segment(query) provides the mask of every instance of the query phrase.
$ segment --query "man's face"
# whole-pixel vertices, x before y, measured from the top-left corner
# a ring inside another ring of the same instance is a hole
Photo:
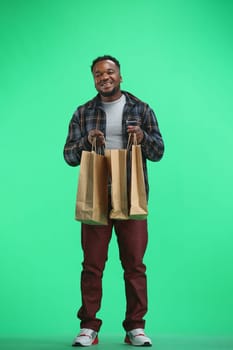
[[[110,60],[104,60],[96,63],[93,68],[93,75],[96,89],[100,94],[102,98],[102,99],[106,100],[111,101],[120,97],[121,93],[120,92],[120,84],[122,80],[119,70],[118,66],[112,61]]]

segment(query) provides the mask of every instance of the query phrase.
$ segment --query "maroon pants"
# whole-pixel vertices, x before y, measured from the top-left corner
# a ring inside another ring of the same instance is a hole
[[[116,233],[120,256],[121,263],[124,270],[124,275],[126,299],[126,310],[125,319],[123,322],[123,326],[126,331],[136,328],[144,328],[145,324],[143,318],[147,311],[147,295],[146,268],[143,262],[143,257],[146,249],[148,237],[146,220],[118,220],[109,220],[109,224],[105,226],[90,225],[82,224],[82,247],[84,255],[83,268],[81,275],[82,306],[79,310],[77,315],[81,321],[81,328],[90,328],[98,332],[102,323],[101,319],[96,318],[96,314],[100,308],[102,296],[102,278],[105,265],[108,255],[108,247],[112,234],[113,226]]]

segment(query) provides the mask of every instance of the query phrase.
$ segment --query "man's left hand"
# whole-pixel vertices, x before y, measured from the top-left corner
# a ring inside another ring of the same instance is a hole
[[[136,134],[137,144],[140,144],[142,141],[144,137],[144,133],[142,129],[138,126],[128,126],[127,128],[127,132],[133,134],[131,133],[135,133]]]

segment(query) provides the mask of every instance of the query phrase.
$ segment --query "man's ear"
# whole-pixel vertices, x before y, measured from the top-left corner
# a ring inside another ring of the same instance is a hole
[[[120,82],[124,81],[123,80],[121,75],[120,78]]]

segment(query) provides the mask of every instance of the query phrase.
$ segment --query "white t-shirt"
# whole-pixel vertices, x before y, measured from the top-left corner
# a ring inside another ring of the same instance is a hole
[[[107,149],[121,149],[123,148],[122,127],[122,118],[123,110],[126,100],[125,96],[123,93],[122,96],[117,100],[110,102],[102,102],[106,115],[106,138],[105,140]]]

